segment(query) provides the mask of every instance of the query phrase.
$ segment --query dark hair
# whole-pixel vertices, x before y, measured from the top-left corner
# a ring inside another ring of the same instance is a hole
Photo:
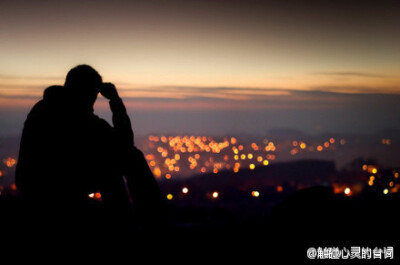
[[[100,85],[101,85],[102,81],[102,77],[99,74],[95,69],[88,65],[82,64],[84,65],[79,65],[73,68],[68,72],[64,86],[68,89],[73,89],[77,88],[84,89],[91,89],[95,88]]]

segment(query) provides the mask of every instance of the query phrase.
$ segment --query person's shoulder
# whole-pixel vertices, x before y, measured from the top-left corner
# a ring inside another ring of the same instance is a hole
[[[27,121],[34,120],[32,119],[37,119],[39,117],[44,114],[45,110],[45,104],[43,100],[40,100],[34,105],[30,111],[27,116]]]

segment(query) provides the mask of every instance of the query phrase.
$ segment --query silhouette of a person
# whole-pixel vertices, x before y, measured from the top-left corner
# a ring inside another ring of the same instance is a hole
[[[44,91],[43,99],[38,102],[31,110],[25,122],[21,140],[19,158],[16,170],[16,184],[29,209],[42,214],[53,214],[78,216],[88,212],[91,206],[91,200],[87,195],[94,192],[100,192],[102,201],[102,208],[112,212],[114,217],[118,214],[125,214],[130,212],[132,198],[137,215],[141,218],[143,226],[147,221],[152,225],[161,208],[161,198],[158,186],[141,151],[134,146],[134,137],[130,120],[125,107],[114,85],[110,83],[103,83],[100,75],[91,67],[87,65],[79,65],[68,72],[64,86],[51,86]],[[93,113],[93,107],[99,92],[108,100],[112,114],[113,127]]]

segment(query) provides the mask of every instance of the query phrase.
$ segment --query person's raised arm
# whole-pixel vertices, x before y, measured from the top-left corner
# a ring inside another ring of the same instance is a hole
[[[135,208],[141,219],[140,223],[144,226],[156,227],[155,223],[159,222],[163,213],[163,202],[161,196],[161,192],[150,168],[142,152],[134,146],[133,135],[130,120],[125,107],[114,85],[110,83],[104,83],[100,91],[103,96],[110,100],[110,107],[113,114],[113,123],[115,132],[118,139],[117,140],[121,146],[122,154],[125,167],[125,177],[130,194]]]
[[[100,93],[109,101],[110,108],[113,114],[112,119],[114,127],[118,137],[123,137],[119,140],[123,140],[123,143],[129,145],[131,148],[134,144],[134,136],[129,116],[127,114],[126,109],[121,99],[118,94],[116,87],[111,83],[103,83],[100,89]]]

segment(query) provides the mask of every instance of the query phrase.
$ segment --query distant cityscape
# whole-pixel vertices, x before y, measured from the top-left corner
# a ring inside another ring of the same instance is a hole
[[[247,168],[253,170],[259,166],[267,166],[272,162],[276,160],[280,153],[288,152],[292,156],[300,155],[309,152],[332,152],[337,151],[340,147],[346,143],[346,139],[336,139],[332,137],[321,143],[309,142],[298,140],[294,140],[290,142],[277,143],[272,140],[264,139],[260,142],[250,142],[240,141],[239,138],[233,137],[214,138],[209,136],[156,136],[150,135],[142,150],[146,152],[145,156],[156,178],[161,178],[170,179],[173,177],[180,177],[189,176],[201,173],[212,173],[216,174],[220,171],[225,170],[232,170],[235,174],[241,169]]]
[[[184,186],[185,181],[195,177],[199,182],[203,176],[218,175],[249,175],[254,171],[291,161],[313,160],[330,161],[337,172],[333,177],[320,176],[317,181],[299,177],[289,181],[294,189],[320,184],[331,186],[335,193],[342,193],[348,196],[359,192],[365,187],[375,187],[385,194],[398,192],[400,187],[399,176],[400,162],[398,156],[393,155],[399,150],[399,140],[395,137],[365,137],[340,135],[300,136],[287,135],[271,137],[225,136],[220,137],[200,135],[150,135],[136,138],[136,144],[143,152],[147,161],[167,200],[173,200],[183,194],[192,193],[192,187]],[[19,137],[14,137],[10,139],[1,138],[0,147],[0,195],[15,192],[17,188],[14,183],[14,173],[17,160]],[[274,190],[279,193],[285,190],[288,180],[283,176],[274,180]],[[259,197],[263,195],[258,189],[245,191],[253,197]],[[209,199],[216,199],[221,195],[216,191],[210,190],[208,195]],[[90,198],[101,199],[101,194],[89,194]],[[179,189],[170,187],[179,182]],[[266,186],[271,183],[263,182]]]

